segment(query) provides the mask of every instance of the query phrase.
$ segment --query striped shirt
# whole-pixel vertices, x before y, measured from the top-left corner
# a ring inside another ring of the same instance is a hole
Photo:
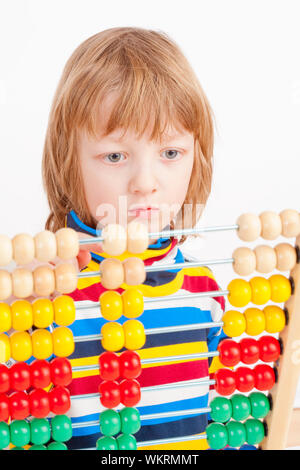
[[[140,402],[136,405],[141,417],[141,428],[135,435],[139,449],[163,450],[182,449],[204,449],[208,447],[205,439],[179,440],[185,436],[194,436],[203,434],[207,425],[208,413],[188,414],[188,410],[208,407],[209,385],[190,386],[190,382],[209,379],[220,366],[218,358],[207,358],[147,363],[142,365],[142,372],[138,379],[142,390]],[[141,254],[135,255],[126,252],[116,258],[122,261],[131,256],[136,256],[142,259],[146,266],[174,265],[174,269],[146,273],[146,281],[137,287],[142,293],[146,301],[143,314],[137,319],[143,323],[144,329],[220,321],[223,315],[225,303],[223,297],[179,298],[184,294],[220,290],[210,269],[206,267],[176,268],[176,264],[186,261],[178,245],[177,239],[161,238]],[[105,408],[101,405],[99,396],[92,397],[83,395],[97,394],[100,381],[99,370],[86,370],[73,371],[73,379],[69,387],[72,398],[72,405],[68,414],[75,425],[72,438],[68,443],[68,449],[95,448],[97,439],[101,436],[99,425],[99,415]],[[219,342],[225,335],[219,327],[209,328],[147,335],[145,345],[138,352],[142,360],[215,351]],[[100,334],[102,325],[107,322],[100,314],[100,309],[94,308],[76,311],[76,321],[70,326],[75,337]],[[97,366],[99,355],[104,352],[100,340],[76,342],[75,352],[69,357],[73,367],[93,365]],[[79,279],[77,289],[70,295],[75,301],[84,305],[99,301],[100,294],[107,290],[102,285],[98,276]],[[93,236],[99,235],[95,230],[82,223],[73,211],[66,217],[66,226]],[[93,259],[83,271],[99,271],[99,263],[110,255],[103,253],[91,253]],[[179,388],[161,389],[147,391],[147,387],[181,383],[186,385]],[[155,418],[156,413],[182,411],[181,416],[162,418]],[[142,444],[151,441],[167,440],[178,438],[178,442],[148,446]],[[170,300],[158,301],[154,298],[171,295],[180,296],[176,303]],[[116,291],[121,293],[130,286],[124,283]],[[122,324],[128,319],[122,317],[117,321]],[[96,421],[98,425],[79,424]],[[147,415],[154,415],[150,419],[142,417]]]

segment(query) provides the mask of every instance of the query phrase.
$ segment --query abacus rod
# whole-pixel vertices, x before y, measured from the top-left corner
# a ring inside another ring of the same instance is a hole
[[[197,267],[216,264],[224,264],[228,263],[232,264],[235,260],[232,258],[225,258],[223,259],[212,260],[208,260],[193,262],[186,262],[174,264],[154,266],[145,266],[145,272],[152,272],[178,269],[187,268]],[[93,277],[97,276],[101,274],[101,270],[97,271],[78,272],[78,278],[82,278]]]
[[[179,325],[171,327],[163,327],[159,328],[145,329],[145,334],[158,334],[170,332],[177,332],[191,330],[203,329],[217,327],[222,327],[224,323],[222,322],[208,322],[204,323],[201,323],[189,325]],[[76,343],[87,341],[103,340],[103,334],[98,334],[94,335],[74,336],[74,342]]]
[[[164,362],[170,362],[182,360],[188,360],[206,358],[219,356],[219,351],[209,351],[200,353],[197,354],[181,355],[166,357],[162,357],[150,359],[143,359],[141,360],[141,364],[150,364]],[[96,365],[89,365],[85,366],[82,366],[72,367],[72,371],[76,372],[92,370],[98,370],[100,366]]]
[[[204,434],[198,435],[184,436],[180,437],[170,438],[155,440],[137,442],[137,446],[144,447],[142,446],[147,446],[165,444],[173,443],[178,442],[182,442],[192,440],[205,439],[207,438],[207,434],[205,432]]]
[[[185,229],[168,230],[156,232],[149,232],[148,235],[149,238],[166,237],[174,236],[175,237],[179,235],[190,235],[199,233],[210,232],[223,231],[232,230],[236,230],[240,227],[236,224],[232,225],[216,226]],[[95,237],[88,239],[83,239],[79,240],[79,245],[83,245],[100,242],[104,241],[104,239],[101,235],[97,237]]]

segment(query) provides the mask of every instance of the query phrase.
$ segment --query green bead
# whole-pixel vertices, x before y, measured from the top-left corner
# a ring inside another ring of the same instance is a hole
[[[117,442],[115,438],[109,436],[105,436],[98,439],[96,443],[96,449],[99,450],[118,450],[118,446]]]
[[[9,449],[10,450],[27,450],[22,447],[16,446]]]
[[[8,424],[4,422],[0,422],[0,449],[3,449],[7,447],[10,443],[10,430]]]
[[[10,429],[11,443],[16,446],[19,447],[25,446],[25,445],[29,444],[30,440],[30,425],[27,421],[23,420],[13,420],[10,425]]]
[[[47,443],[50,439],[51,433],[50,429],[50,425],[47,419],[45,418],[35,418],[30,422],[31,428],[31,442],[38,445]]]
[[[253,418],[257,418],[257,419],[266,417],[270,410],[270,405],[268,397],[264,394],[259,392],[254,392],[249,395],[249,397],[251,405],[251,414]]]
[[[52,436],[53,440],[61,442],[65,442],[71,439],[72,435],[72,424],[71,420],[68,416],[64,415],[57,415],[52,418],[51,422]]]
[[[217,422],[224,423],[228,421],[231,418],[232,414],[232,408],[231,401],[228,399],[224,397],[216,397],[211,403],[211,412],[210,412],[212,420]]]
[[[121,429],[122,433],[127,434],[133,434],[137,433],[140,429],[141,428],[140,415],[139,411],[135,408],[131,407],[124,407],[120,412],[121,425]]]
[[[241,394],[236,394],[231,397],[232,411],[232,418],[237,421],[243,421],[249,417],[251,413],[251,407],[250,400],[245,396]]]
[[[52,442],[47,446],[48,451],[49,450],[68,450],[67,446],[63,442],[59,442],[56,441]]]
[[[30,450],[47,450],[47,447],[43,445],[39,444],[34,444],[36,445],[32,445],[29,449]]]
[[[211,449],[218,450],[223,448],[228,445],[228,435],[226,427],[222,424],[216,423],[212,423],[207,426],[206,430],[207,438],[208,443]]]
[[[228,435],[228,444],[230,447],[234,447],[238,448],[244,444],[246,440],[246,430],[243,424],[239,422],[235,421],[231,421],[226,424],[226,427]]]
[[[246,442],[251,445],[254,445],[260,443],[263,439],[265,435],[263,423],[260,421],[256,419],[249,419],[244,423],[246,430]]]
[[[136,440],[135,437],[129,434],[121,434],[117,437],[118,449],[119,450],[136,450],[137,448]]]
[[[118,434],[121,430],[121,421],[120,416],[118,412],[112,409],[108,409],[106,410],[100,414],[100,429],[102,434],[106,436],[112,436]]]

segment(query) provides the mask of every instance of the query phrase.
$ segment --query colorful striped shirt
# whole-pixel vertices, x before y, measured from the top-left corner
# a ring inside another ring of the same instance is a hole
[[[225,336],[220,326],[207,329],[201,329],[162,333],[154,333],[147,335],[144,347],[138,351],[141,359],[151,359],[142,365],[142,372],[138,379],[142,390],[140,402],[136,405],[141,417],[141,428],[135,435],[139,449],[206,449],[208,445],[205,439],[191,439],[180,441],[182,437],[200,435],[204,433],[208,420],[207,412],[189,415],[188,410],[208,407],[209,385],[190,386],[190,382],[209,379],[220,366],[218,358],[184,359],[174,361],[154,362],[156,358],[192,354],[216,350],[220,339]],[[210,269],[206,267],[176,268],[176,264],[187,261],[179,248],[177,239],[169,238],[159,238],[155,244],[149,245],[145,253],[134,255],[126,252],[116,258],[122,261],[131,256],[137,256],[143,260],[146,266],[174,265],[174,268],[161,271],[146,272],[146,281],[137,287],[142,293],[146,301],[143,314],[138,318],[144,325],[145,329],[221,321],[225,304],[223,296],[215,297],[179,298],[184,294],[220,290]],[[87,394],[97,394],[101,380],[97,368],[99,355],[104,351],[100,340],[84,341],[76,342],[75,352],[69,357],[73,368],[81,366],[82,370],[73,372],[73,380],[69,387],[72,398],[72,405],[69,414],[74,426],[72,439],[68,443],[69,449],[84,449],[95,448],[97,439],[101,436],[99,424],[99,415],[105,409],[101,404],[99,396],[92,397]],[[106,321],[100,314],[100,309],[94,307],[87,310],[77,310],[75,322],[70,326],[75,337],[100,334],[101,328]],[[101,284],[99,276],[78,279],[77,289],[70,295],[79,304],[84,305],[99,301],[100,294],[107,290]],[[82,223],[72,210],[66,219],[66,226],[93,236],[99,235],[95,230]],[[111,255],[91,252],[92,260],[83,271],[99,271],[99,263]],[[155,417],[157,413],[180,411],[182,415],[173,417]],[[186,386],[178,388],[161,389],[158,387],[167,384],[181,384]],[[180,299],[158,301],[154,298],[175,295]],[[124,283],[116,291],[121,293],[130,286]],[[178,437],[178,442],[159,444],[160,440],[173,440]],[[96,366],[94,370],[84,370],[84,366]],[[128,319],[122,317],[117,321],[122,324]],[[159,441],[154,445],[147,445],[147,441]],[[147,387],[157,387],[157,389],[147,391]],[[97,424],[88,425],[89,421]]]

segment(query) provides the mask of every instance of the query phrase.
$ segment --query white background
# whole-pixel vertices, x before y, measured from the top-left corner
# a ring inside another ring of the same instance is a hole
[[[265,210],[281,211],[286,208],[299,209],[300,144],[299,139],[300,111],[300,2],[289,0],[225,0],[125,0],[11,0],[0,5],[0,232],[12,236],[20,232],[36,233],[43,229],[48,212],[47,203],[41,181],[41,157],[50,105],[65,62],[77,46],[88,37],[104,29],[119,26],[136,26],[165,31],[177,42],[194,68],[213,108],[217,122],[213,189],[200,225],[214,225],[233,224],[242,212],[260,213]],[[186,245],[186,251],[195,256],[205,258],[231,257],[232,250],[241,244],[233,232],[211,235]],[[224,289],[233,276],[230,266],[214,268],[219,282]]]

